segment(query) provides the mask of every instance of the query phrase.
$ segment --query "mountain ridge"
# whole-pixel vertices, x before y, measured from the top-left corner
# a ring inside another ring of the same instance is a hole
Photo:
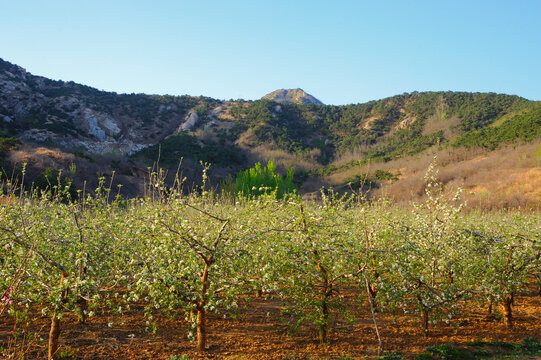
[[[94,173],[109,174],[116,170],[120,180],[130,183],[134,194],[141,190],[141,181],[136,175],[160,158],[160,165],[173,167],[183,158],[182,172],[194,183],[200,177],[201,161],[213,164],[213,176],[219,181],[260,161],[273,160],[281,171],[293,166],[304,192],[316,191],[318,186],[333,186],[355,181],[354,169],[360,174],[363,164],[380,164],[407,159],[439,149],[463,149],[474,147],[491,151],[509,143],[538,141],[541,136],[541,102],[532,101],[513,95],[488,93],[446,92],[412,92],[363,103],[347,105],[321,105],[314,103],[279,102],[273,99],[224,101],[206,97],[134,94],[120,94],[99,90],[72,82],[52,80],[31,74],[21,67],[0,59],[0,133],[5,145],[3,163],[8,167],[26,161],[37,177],[49,167],[68,174],[71,162],[79,169],[92,169],[86,173],[79,171],[71,177],[79,184]],[[61,152],[64,161],[56,160],[52,154]],[[15,138],[22,144],[17,146],[11,138]]]

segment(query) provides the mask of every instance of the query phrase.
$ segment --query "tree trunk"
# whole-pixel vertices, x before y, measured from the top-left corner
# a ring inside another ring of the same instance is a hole
[[[52,360],[56,359],[56,354],[58,350],[58,345],[61,328],[61,322],[58,316],[59,309],[57,308],[54,312],[51,322],[51,325],[49,334],[48,353],[48,360]],[[67,273],[63,272],[60,281],[60,287],[63,283]],[[65,298],[67,295],[67,289],[62,292],[62,296],[61,301],[63,303]]]
[[[425,309],[422,309],[422,322],[424,334],[425,337],[428,337],[429,331],[429,311]]]
[[[205,308],[207,296],[208,284],[208,274],[211,263],[207,260],[205,260],[205,265],[201,279],[201,300],[197,304],[196,334],[197,344],[197,351],[206,351],[206,317]]]
[[[87,300],[82,297],[79,297],[77,301],[78,320],[80,324],[85,324],[87,315],[86,314],[87,306],[88,308]]]
[[[377,310],[376,301],[375,301],[378,291],[377,287],[372,283],[370,283],[369,289],[370,295],[372,299],[375,310],[376,308]],[[376,278],[376,280],[379,275],[376,271],[375,276]]]
[[[493,303],[491,300],[488,305],[486,319],[489,320],[493,320],[494,316],[493,315]]]
[[[373,302],[373,298],[371,297],[369,284],[368,279],[364,273],[363,271],[363,274],[362,274],[364,278],[367,292],[368,299],[373,320],[377,338],[378,340],[378,349],[377,354],[378,358],[381,354],[382,348],[382,343],[380,335],[378,326],[377,324],[376,313]]]
[[[85,324],[86,320],[86,312],[88,305],[86,299],[79,295],[76,302],[78,313],[79,313],[78,318],[79,323]],[[75,223],[78,229],[79,233],[79,238],[81,246],[84,246],[85,239],[81,228],[79,224],[78,218],[76,212],[74,214]],[[86,269],[84,265],[84,261],[81,261],[78,268],[79,276],[82,280],[86,272]],[[85,258],[87,257],[85,252],[81,250],[81,258]]]
[[[57,315],[56,312],[52,318],[50,332],[49,331],[48,357],[49,360],[53,360],[56,359],[56,354],[58,350],[58,343],[60,332],[60,320]]]
[[[204,306],[198,306],[197,311],[196,329],[197,349],[199,351],[206,351],[206,316]]]
[[[319,334],[320,342],[322,343],[326,343],[327,341],[328,328],[329,320],[329,310],[326,297],[325,298],[322,303],[322,310],[321,308],[323,321],[322,322],[319,326]]]
[[[329,280],[329,274],[326,268],[321,262],[321,258],[317,249],[313,248],[312,251],[314,264],[318,272],[321,279],[321,293],[323,296],[321,307],[322,317],[322,322],[318,325],[319,329],[319,337],[321,342],[324,343],[327,341],[327,337],[329,325],[329,317],[328,298],[330,297],[332,290],[332,284]],[[300,209],[302,221],[302,229],[306,237],[306,240],[309,246],[314,247],[308,230],[304,213],[303,207],[301,204]]]
[[[501,304],[504,321],[505,325],[510,328],[513,327],[512,306],[513,301],[513,297],[510,295],[505,295],[502,300],[502,304]]]

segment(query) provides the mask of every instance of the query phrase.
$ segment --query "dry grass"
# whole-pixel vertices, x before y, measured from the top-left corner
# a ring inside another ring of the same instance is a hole
[[[440,114],[435,114],[427,119],[423,130],[423,134],[431,134],[440,130],[444,130],[444,136],[448,139],[452,138],[455,134],[448,128],[459,123],[460,119],[457,117],[446,119]],[[367,146],[360,146],[345,152],[336,157],[332,164],[338,167],[345,165],[353,161],[357,161],[363,159],[363,152],[371,149],[375,145]],[[403,120],[391,130],[390,134],[394,133],[397,130],[408,126],[414,123],[417,120],[414,116]],[[412,162],[408,160],[408,166]],[[460,157],[460,150],[458,150],[459,155]]]
[[[282,171],[292,168],[296,172],[305,171],[319,167],[317,160],[321,153],[320,149],[313,149],[310,151],[302,154],[290,153],[280,149],[278,149],[271,145],[265,144],[252,149],[250,152],[250,160],[254,162],[260,161],[265,163],[270,160]]]
[[[236,142],[236,144],[240,146],[241,148],[248,149],[252,147],[256,140],[256,138],[253,129],[248,129],[248,130],[241,134],[239,138]]]
[[[412,116],[404,119],[401,121],[400,122],[397,126],[398,129],[403,129],[409,126],[414,123],[417,119],[417,117],[416,116]]]
[[[88,192],[97,188],[100,176],[105,176],[108,185],[112,180],[111,178],[113,170],[116,170],[116,174],[112,183],[113,188],[117,190],[117,184],[122,183],[122,195],[129,197],[142,193],[144,187],[144,183],[142,179],[125,175],[130,173],[130,166],[123,158],[115,169],[111,168],[109,158],[98,158],[92,161],[62,151],[57,149],[49,149],[41,147],[36,147],[26,144],[17,149],[9,152],[9,160],[16,169],[21,169],[23,163],[26,163],[25,181],[29,184],[34,181],[42,174],[45,169],[50,168],[61,171],[63,175],[69,177],[73,182],[76,188],[81,189],[84,187]],[[5,174],[9,178],[16,176],[15,170],[12,174]]]
[[[303,199],[310,200],[319,198],[320,191],[322,187],[326,187],[327,185],[321,178],[317,177],[309,177],[302,185],[300,191],[303,195]]]
[[[66,153],[56,149],[49,149],[41,147],[35,148],[25,146],[20,149],[9,152],[11,163],[23,164],[21,163],[32,163],[35,167],[45,168],[49,167],[56,168],[69,165],[75,158],[73,154]]]
[[[332,161],[331,165],[337,166],[338,167],[343,166],[353,161],[357,161],[363,158],[363,151],[369,150],[372,146],[359,146],[352,149],[353,150],[348,150],[338,156]]]
[[[459,124],[460,122],[460,118],[455,116],[454,117],[446,118],[442,114],[438,114],[438,113],[431,116],[426,119],[422,134],[425,135],[431,134],[438,131],[443,130],[445,138],[449,139],[454,138],[455,134],[450,128]]]
[[[228,102],[223,105],[222,106],[222,111],[219,112],[219,114],[217,114],[218,118],[222,120],[229,120],[227,121],[235,120],[235,118],[230,114],[230,110],[232,106],[232,104]]]
[[[421,201],[424,196],[424,173],[436,155],[439,171],[439,179],[451,192],[460,186],[464,191],[464,198],[467,202],[469,207],[478,207],[490,209],[505,208],[526,208],[541,209],[541,157],[535,154],[540,147],[540,141],[530,144],[514,145],[490,152],[479,149],[460,149],[430,150],[416,156],[388,162],[355,167],[328,176],[323,180],[330,185],[337,185],[343,183],[361,173],[371,173],[379,169],[401,174],[400,179],[393,183],[388,183],[371,193],[372,198],[389,197],[398,203],[406,204],[412,201]]]
[[[364,118],[364,123],[362,126],[363,129],[367,130],[371,129],[374,122],[376,120],[380,117],[378,116],[372,116],[365,119]]]

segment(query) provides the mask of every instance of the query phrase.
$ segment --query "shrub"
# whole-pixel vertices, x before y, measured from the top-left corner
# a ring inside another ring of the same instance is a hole
[[[281,199],[286,194],[294,192],[296,189],[293,180],[294,175],[292,167],[288,170],[285,178],[276,172],[276,167],[272,161],[269,161],[265,167],[262,167],[260,162],[256,163],[254,167],[244,171],[239,172],[236,179],[236,186],[237,192],[245,196],[257,196],[275,191],[276,193],[276,198]]]

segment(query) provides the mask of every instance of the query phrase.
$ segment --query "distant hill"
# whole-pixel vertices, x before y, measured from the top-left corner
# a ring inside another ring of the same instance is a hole
[[[275,101],[281,103],[309,104],[323,105],[323,103],[319,100],[313,96],[307,93],[303,90],[299,88],[295,89],[280,89],[266,95],[261,99],[265,99]]]
[[[322,186],[348,191],[367,187],[375,197],[380,187],[390,183],[403,202],[424,194],[417,190],[423,182],[421,173],[436,153],[444,166],[450,166],[444,182],[465,186],[471,197],[483,197],[483,203],[507,204],[505,199],[518,206],[541,203],[541,104],[513,95],[490,93],[444,92],[412,92],[368,102],[341,106],[325,105],[301,89],[278,90],[257,101],[224,101],[206,97],[135,94],[120,94],[102,91],[77,83],[52,80],[31,74],[21,67],[0,59],[0,172],[17,175],[22,163],[27,163],[25,178],[28,182],[38,180],[47,185],[44,174],[56,174],[60,171],[79,188],[87,180],[87,189],[95,188],[98,175],[123,186],[121,191],[128,196],[140,194],[144,189],[146,170],[159,160],[159,166],[169,169],[168,178],[173,178],[182,157],[182,166],[178,169],[186,179],[186,186],[192,189],[201,179],[201,161],[212,164],[210,176],[216,186],[222,181],[257,162],[273,161],[281,172],[293,166],[303,193],[318,193]],[[487,164],[483,176],[479,175],[481,161]],[[497,179],[501,182],[491,185],[487,181]]]

